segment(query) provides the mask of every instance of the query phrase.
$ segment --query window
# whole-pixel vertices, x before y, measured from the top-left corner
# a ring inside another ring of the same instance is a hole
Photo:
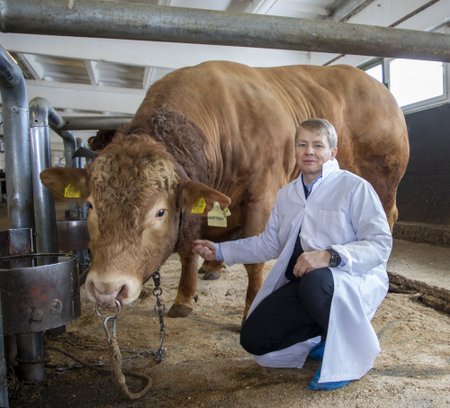
[[[442,62],[401,59],[394,59],[389,62],[389,74],[390,78],[389,83],[389,87],[400,106],[404,106],[444,95],[444,67]]]

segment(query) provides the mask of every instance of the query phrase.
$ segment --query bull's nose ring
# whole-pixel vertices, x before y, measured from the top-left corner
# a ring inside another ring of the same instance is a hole
[[[101,306],[99,302],[96,303],[96,307],[95,311],[97,316],[103,320],[105,320],[109,318],[116,319],[117,319],[120,314],[122,308],[119,300],[115,299],[116,311],[116,312],[114,315],[110,316],[105,316],[101,313],[100,308]]]

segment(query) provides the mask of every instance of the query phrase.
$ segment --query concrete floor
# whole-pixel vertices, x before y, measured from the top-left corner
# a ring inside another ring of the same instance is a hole
[[[401,275],[409,279],[415,280],[450,291],[450,247],[445,247],[428,244],[395,239],[392,253],[388,265],[388,271]]]

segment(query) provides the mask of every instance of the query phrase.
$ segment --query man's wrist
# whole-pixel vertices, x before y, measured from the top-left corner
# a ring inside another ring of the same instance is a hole
[[[217,243],[215,249],[215,256],[217,261],[222,262],[224,261],[224,259],[223,257],[220,243]]]

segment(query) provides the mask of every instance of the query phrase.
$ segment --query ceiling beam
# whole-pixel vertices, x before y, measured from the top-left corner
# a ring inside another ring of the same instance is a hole
[[[231,12],[242,13],[258,13],[257,9],[264,3],[269,3],[269,8],[278,1],[276,0],[259,0],[253,1],[255,0],[232,0],[228,6],[227,11]],[[265,11],[259,11],[260,14],[264,14],[267,13],[267,6]]]
[[[117,114],[134,114],[144,98],[146,92],[142,90],[135,90],[124,88],[116,88],[100,86],[96,87],[87,85],[77,85],[75,90],[73,84],[58,83],[46,81],[26,80],[27,97],[31,100],[35,97],[41,97],[47,100],[51,106],[58,110],[67,109],[90,111],[97,112],[102,115],[105,112]]]
[[[15,53],[16,56],[19,61],[15,62],[20,62],[32,77],[32,78],[37,79],[43,79],[44,75],[44,73],[41,66],[37,67],[31,61],[26,54],[20,53]]]
[[[263,67],[277,65],[291,65],[305,63],[307,52],[286,50],[251,48],[197,44],[183,44],[170,42],[140,41],[94,38],[83,38],[26,34],[0,33],[0,42],[5,49],[21,53],[32,53],[59,57],[96,60],[138,66],[147,66],[166,67],[170,69],[175,69],[187,66],[196,65],[207,60],[229,60],[249,65]]]
[[[98,85],[99,83],[99,75],[98,71],[96,67],[96,62],[95,62],[91,60],[85,60],[85,65],[90,81],[92,85]]]
[[[246,9],[246,12],[251,13],[263,14],[267,14],[271,9],[278,1],[279,0],[256,0],[254,1],[250,1],[250,3],[248,7],[248,12]]]
[[[154,69],[153,67],[146,66],[144,71],[142,87],[144,90],[148,89],[152,82],[152,76]]]
[[[20,54],[21,60],[29,71],[29,73],[30,71],[35,78],[36,79],[41,79],[43,80],[45,76],[45,71],[43,67],[42,68],[42,64],[37,61],[37,56],[33,54],[23,53]]]
[[[376,2],[372,2],[364,7],[358,9],[358,13],[352,17],[350,21],[360,24],[369,24],[390,26],[395,25],[396,28],[428,31],[433,32],[438,27],[442,26],[448,19],[448,1],[429,1],[425,4],[423,0],[410,0],[407,2],[393,2],[390,0],[377,0]],[[325,65],[339,63],[354,65],[362,64],[366,58],[349,54],[332,57],[326,54],[318,54],[316,59],[311,63],[316,63],[320,65]],[[358,1],[356,0],[349,0],[355,7]],[[405,20],[403,16],[409,16]],[[420,13],[416,12],[420,9]]]
[[[337,0],[329,6],[328,5],[327,9],[330,15],[329,19],[336,21],[343,22],[350,20],[353,16],[366,7],[371,4],[375,0]]]
[[[265,48],[288,49],[386,57],[412,58],[450,62],[450,35],[420,32],[329,21],[222,12],[207,10],[157,6],[146,4],[132,4],[112,3],[108,5],[108,13],[102,13],[104,2],[92,0],[74,3],[73,8],[58,0],[1,0],[0,5],[0,27],[3,32],[15,32],[86,37],[185,42]]]

